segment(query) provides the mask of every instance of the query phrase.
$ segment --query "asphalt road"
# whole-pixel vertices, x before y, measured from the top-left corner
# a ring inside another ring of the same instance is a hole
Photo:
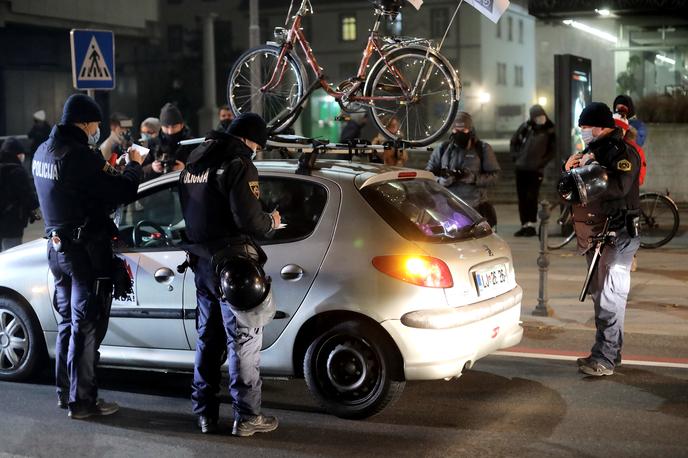
[[[0,383],[0,456],[92,457],[263,456],[547,456],[567,457],[606,456],[679,457],[688,454],[688,369],[623,365],[613,377],[587,378],[577,373],[573,361],[535,359],[510,356],[491,356],[480,361],[458,381],[408,382],[401,400],[380,415],[366,421],[345,421],[326,414],[313,403],[302,380],[267,380],[264,384],[264,410],[279,417],[281,424],[277,432],[240,439],[229,435],[230,408],[226,397],[221,411],[225,420],[220,435],[204,436],[196,432],[189,400],[190,375],[101,369],[101,396],[119,402],[122,408],[115,416],[86,421],[69,421],[64,411],[57,409],[50,375],[44,375],[29,383]],[[535,346],[535,340],[529,337],[524,341],[527,346]],[[684,342],[666,342],[658,345],[662,348]],[[575,342],[586,336],[570,335]],[[651,345],[644,353],[653,353]]]

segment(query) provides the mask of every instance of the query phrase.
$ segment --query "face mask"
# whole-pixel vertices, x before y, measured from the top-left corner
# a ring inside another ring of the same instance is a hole
[[[222,120],[221,119],[220,124],[224,130],[227,130],[229,127],[231,123],[231,121],[229,120]]]
[[[591,127],[587,129],[582,129],[581,132],[581,137],[586,146],[590,144],[594,139],[594,138]]]
[[[88,144],[93,146],[96,145],[100,137],[100,130],[98,126],[96,132],[92,135],[89,134],[88,137]]]
[[[149,141],[153,138],[151,134],[147,133],[141,133],[141,137],[140,141],[144,142],[148,142]]]
[[[25,159],[25,154],[18,154],[17,156],[18,160],[22,163],[24,163]]]
[[[254,160],[257,155],[257,149],[253,149],[252,152],[251,160]]]
[[[543,125],[546,123],[547,117],[544,115],[539,115],[541,116],[536,116],[534,119],[535,124],[539,125]]]
[[[471,137],[469,133],[465,133],[465,132],[460,131],[453,134],[452,135],[452,140],[455,145],[461,148],[465,148],[467,147]]]

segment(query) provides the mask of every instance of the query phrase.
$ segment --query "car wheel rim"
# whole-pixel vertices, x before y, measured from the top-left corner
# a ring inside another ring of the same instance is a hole
[[[15,314],[8,310],[0,310],[0,371],[7,372],[11,372],[15,371],[21,367],[27,357],[29,348],[28,333],[25,325]]]
[[[343,335],[338,335],[332,337],[325,342],[320,350],[316,361],[321,387],[329,398],[334,399],[341,403],[352,406],[364,404],[375,397],[382,383],[383,371],[379,357],[372,347],[364,340]]]

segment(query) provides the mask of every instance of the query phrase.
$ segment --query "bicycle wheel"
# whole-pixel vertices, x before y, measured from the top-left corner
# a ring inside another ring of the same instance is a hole
[[[575,239],[575,233],[573,225],[572,210],[570,206],[566,205],[561,207],[561,213],[556,221],[556,225],[550,223],[549,227],[555,227],[554,231],[548,232],[547,247],[550,250],[556,250],[562,248]]]
[[[372,69],[367,79],[364,94],[369,97],[385,97],[389,99],[374,99],[371,103],[371,112],[373,120],[379,130],[387,137],[394,140],[402,139],[415,146],[422,146],[432,143],[444,134],[452,124],[458,108],[459,86],[455,71],[436,54],[422,49],[402,48],[389,54],[386,61],[381,60]],[[393,124],[392,119],[397,120],[399,128],[397,132],[391,132],[388,127]]]
[[[641,247],[651,249],[660,247],[666,244],[676,235],[679,225],[679,214],[676,206],[671,199],[663,195],[655,193],[645,193],[640,195],[640,227]]]
[[[296,103],[305,92],[306,76],[302,65],[291,53],[280,59],[281,47],[266,45],[256,48],[250,49],[237,59],[228,77],[227,90],[228,103],[235,115],[248,112],[252,112],[260,114],[270,126],[278,115],[288,109],[294,109],[293,113],[277,125],[272,126],[272,133],[282,132],[294,122],[300,113],[302,107],[296,107]],[[276,77],[272,83],[274,73]],[[261,89],[267,86],[266,90]]]

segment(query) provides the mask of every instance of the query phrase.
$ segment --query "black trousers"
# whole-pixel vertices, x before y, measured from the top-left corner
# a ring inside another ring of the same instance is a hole
[[[520,171],[516,170],[516,183],[518,199],[520,220],[522,225],[530,222],[537,223],[538,200],[539,192],[543,177],[542,173],[535,171]]]

